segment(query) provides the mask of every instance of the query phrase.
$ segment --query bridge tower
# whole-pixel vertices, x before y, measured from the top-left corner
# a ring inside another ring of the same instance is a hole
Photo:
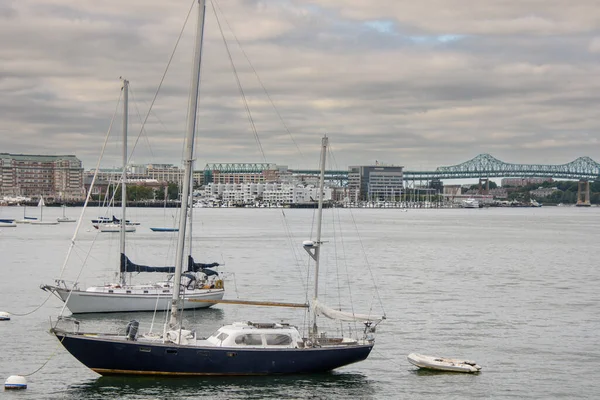
[[[489,178],[479,178],[479,181],[478,194],[483,195],[488,195],[489,193]],[[483,187],[483,184],[485,184],[485,187]]]
[[[589,181],[583,180],[578,181],[578,188],[577,201],[576,206],[583,207],[591,207],[590,198],[590,186]]]

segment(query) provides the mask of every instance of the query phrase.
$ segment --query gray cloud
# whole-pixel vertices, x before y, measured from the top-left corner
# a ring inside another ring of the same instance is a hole
[[[198,165],[213,162],[270,162],[305,168],[316,168],[321,134],[329,134],[338,168],[381,161],[415,170],[457,164],[485,151],[506,162],[563,164],[585,154],[599,161],[597,106],[600,102],[600,17],[592,0],[566,4],[562,1],[489,1],[479,5],[463,0],[431,0],[418,2],[338,0],[219,0],[220,17],[257,129],[266,159],[262,158],[243,106],[210,4],[208,8],[199,118]],[[131,81],[130,149],[153,97],[191,2],[113,1],[22,0],[0,3],[0,59],[0,151],[24,153],[76,154],[88,169],[94,166],[119,95],[120,75]],[[139,163],[162,162],[180,164],[190,70],[192,26],[188,26],[132,160]],[[293,143],[228,29],[232,27],[302,152]],[[119,165],[120,122],[116,120],[104,166]]]

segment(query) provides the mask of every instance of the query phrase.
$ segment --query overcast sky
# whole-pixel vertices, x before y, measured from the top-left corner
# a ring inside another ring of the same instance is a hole
[[[252,131],[210,1],[208,5],[199,117],[197,156],[199,167],[215,162],[271,162],[295,168],[317,168],[321,135],[329,134],[336,168],[379,162],[403,166],[410,171],[462,163],[484,152],[510,163],[563,164],[587,155],[600,162],[600,10],[598,0],[418,0],[213,0],[235,65],[262,145],[264,159]],[[75,154],[87,169],[94,167],[120,94],[120,75],[130,80],[130,149],[134,143],[193,0],[4,0],[0,1],[0,152],[35,154]],[[196,10],[194,9],[132,160],[137,163],[170,163],[180,165],[187,107]],[[120,163],[119,137],[121,129],[119,116],[102,166],[109,167]],[[277,109],[273,108],[260,83],[264,85]]]

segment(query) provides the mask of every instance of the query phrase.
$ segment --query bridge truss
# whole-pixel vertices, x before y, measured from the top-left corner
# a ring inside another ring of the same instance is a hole
[[[600,164],[589,157],[580,157],[570,163],[559,165],[531,164],[512,164],[501,161],[488,154],[481,154],[474,158],[458,165],[438,167],[435,171],[404,171],[404,180],[407,181],[445,179],[491,178],[498,177],[537,177],[542,178],[547,177],[563,179],[594,181],[600,181]],[[205,177],[211,181],[213,171],[218,171],[222,173],[260,173],[266,170],[277,170],[276,164],[264,163],[219,163],[217,164],[206,164],[204,171]],[[348,171],[340,170],[326,171],[325,178],[330,181],[345,186],[348,180]],[[289,170],[290,173],[300,176],[318,176],[319,170]]]
[[[504,177],[546,177],[581,180],[600,180],[600,164],[588,157],[580,157],[570,163],[559,165],[531,164],[512,164],[501,161],[488,154],[482,154],[470,160],[457,165],[439,167],[434,171],[404,171],[405,180],[413,180],[481,178]]]

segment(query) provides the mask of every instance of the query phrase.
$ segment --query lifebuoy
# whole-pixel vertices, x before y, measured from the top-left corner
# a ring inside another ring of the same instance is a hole
[[[223,289],[223,281],[221,280],[217,280],[215,283],[215,288],[219,289]]]

